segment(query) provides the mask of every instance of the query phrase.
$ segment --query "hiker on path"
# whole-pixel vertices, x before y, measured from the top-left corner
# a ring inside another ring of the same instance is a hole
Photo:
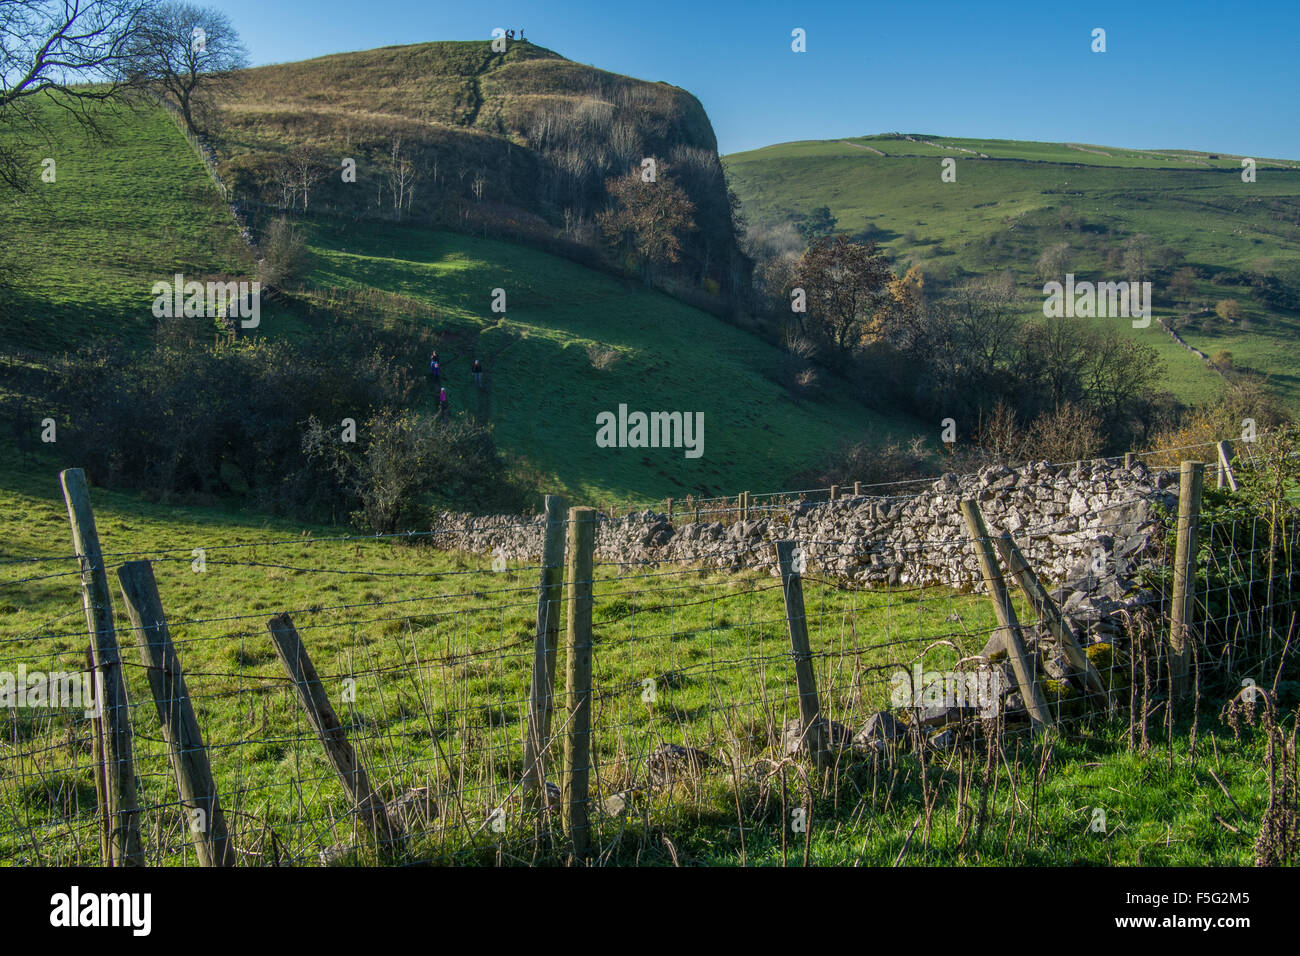
[[[483,370],[481,360],[475,359],[472,369],[473,373],[473,378],[476,385],[481,388],[482,384],[482,374]]]
[[[448,399],[445,387],[440,388],[439,403],[441,413],[445,413],[448,406]]]
[[[430,370],[429,374],[436,386],[440,382],[440,364],[435,353],[434,357],[430,360]]]

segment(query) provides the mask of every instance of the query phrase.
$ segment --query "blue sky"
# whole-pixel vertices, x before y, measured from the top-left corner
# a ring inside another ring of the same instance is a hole
[[[710,114],[723,153],[797,139],[819,139],[897,130],[944,135],[1100,143],[1113,146],[1205,149],[1265,157],[1300,158],[1300,2],[1281,0],[1244,4],[1189,2],[1067,3],[1013,0],[995,5],[912,0],[805,3],[654,0],[453,3],[403,0],[211,0],[234,19],[255,64],[289,61],[335,52],[434,40],[487,39],[493,27],[523,28],[528,39],[579,62],[653,81],[664,80],[694,92]],[[791,52],[791,30],[806,30],[807,53]],[[1092,53],[1092,29],[1106,29],[1107,52]]]

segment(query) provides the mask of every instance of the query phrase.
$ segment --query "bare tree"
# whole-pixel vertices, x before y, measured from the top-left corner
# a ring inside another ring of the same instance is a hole
[[[812,328],[832,344],[837,352],[847,357],[865,337],[876,332],[873,314],[892,276],[887,260],[876,251],[873,243],[857,244],[842,234],[833,238],[826,237],[815,241],[799,260],[793,279],[806,292],[808,314]]]
[[[272,172],[272,176],[274,184],[279,193],[279,206],[283,209],[290,209],[296,202],[298,180],[295,168],[289,160],[285,159],[274,166]]]
[[[392,136],[388,173],[389,188],[393,198],[393,208],[399,221],[404,208],[409,211],[414,191],[414,184],[418,175],[418,171],[408,151],[403,148],[401,135],[396,133]]]
[[[48,101],[71,112],[85,129],[100,134],[95,112],[97,106],[116,101],[140,78],[140,64],[135,46],[142,32],[149,0],[0,0],[0,127],[6,134],[6,143],[0,146],[0,184],[19,192],[33,181],[22,160],[30,144],[28,136],[48,136],[49,130],[37,103]]]
[[[150,81],[163,95],[177,106],[191,132],[199,133],[194,115],[202,92],[216,86],[234,71],[248,65],[246,52],[229,18],[219,10],[175,2],[167,2],[151,7],[137,51],[138,55],[145,63]]]
[[[325,162],[316,152],[306,147],[299,146],[292,149],[288,155],[288,161],[295,187],[301,194],[302,203],[301,208],[304,213],[308,211],[310,190],[317,183],[323,180],[330,172]]]

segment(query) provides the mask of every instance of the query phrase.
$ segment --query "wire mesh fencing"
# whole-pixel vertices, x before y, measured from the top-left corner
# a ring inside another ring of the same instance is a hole
[[[1008,534],[995,510],[957,511],[947,534],[911,541],[906,560],[958,568],[970,586],[890,579],[867,587],[838,573],[844,562],[871,561],[879,543],[857,537],[811,542],[772,524],[756,550],[771,554],[767,564],[734,567],[738,539],[718,539],[713,561],[601,557],[594,528],[581,563],[576,522],[607,523],[596,511],[574,511],[550,531],[569,540],[563,589],[552,587],[561,569],[541,559],[545,517],[497,521],[538,541],[532,561],[440,549],[444,533],[183,543],[154,550],[16,556],[0,565],[0,601],[23,610],[23,625],[0,638],[7,708],[0,751],[0,862],[24,865],[150,864],[544,863],[572,859],[577,828],[584,860],[633,863],[648,846],[675,856],[673,834],[703,823],[744,857],[746,841],[774,838],[797,847],[822,801],[847,801],[851,817],[879,808],[882,780],[920,779],[923,808],[946,796],[962,808],[971,768],[1004,766],[1019,741],[1085,734],[1095,721],[1125,721],[1134,748],[1149,748],[1172,728],[1176,707],[1197,706],[1209,681],[1272,701],[1295,643],[1295,524],[1243,500],[1215,491],[1196,515],[1194,547],[1179,549],[1190,529],[1172,514],[1139,554],[1118,554],[1122,523],[1094,525],[1077,547],[1077,567],[1048,586],[1032,564],[1036,540],[1064,536],[1050,519]],[[98,570],[110,586],[111,624],[88,638],[86,619],[102,612],[89,582]],[[159,598],[152,611],[130,588],[145,561]],[[747,502],[701,507],[700,522],[724,522]],[[1190,596],[1192,613],[1178,633],[1176,608]],[[116,678],[124,690],[117,710],[106,708]],[[106,639],[118,648],[117,662],[104,659]]]

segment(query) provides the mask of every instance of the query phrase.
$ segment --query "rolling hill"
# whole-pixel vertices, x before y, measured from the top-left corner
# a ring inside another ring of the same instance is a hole
[[[1212,357],[1227,351],[1236,367],[1262,373],[1293,410],[1300,410],[1300,361],[1292,344],[1300,328],[1300,162],[1256,157],[1256,181],[1242,182],[1242,157],[1178,150],[1136,150],[1090,145],[950,138],[918,134],[887,134],[835,140],[786,143],[723,157],[724,166],[750,220],[767,224],[798,218],[827,205],[840,230],[874,240],[899,264],[919,264],[929,288],[942,288],[972,276],[1011,270],[1029,302],[1042,295],[1041,254],[1057,246],[1060,266],[1082,279],[1121,279],[1123,254],[1135,244],[1142,250],[1153,289],[1154,315],[1172,321],[1187,342]],[[1185,401],[1207,401],[1226,387],[1223,378],[1203,360],[1182,348],[1155,322],[1148,329],[1127,331],[1161,351],[1170,388]],[[1245,321],[1226,322],[1205,314],[1226,298],[1238,300]],[[1190,287],[1176,294],[1169,288],[1174,271],[1191,268]],[[946,159],[954,159],[955,182],[941,179]]]
[[[271,338],[311,334],[312,316],[332,311],[342,297],[385,303],[373,320],[406,322],[412,331],[430,331],[439,342],[452,406],[491,423],[500,446],[546,485],[587,501],[648,501],[695,492],[775,491],[787,487],[794,469],[819,462],[843,440],[919,433],[924,426],[865,407],[833,389],[823,401],[795,403],[776,378],[780,351],[758,337],[661,293],[535,249],[413,222],[370,221],[313,212],[298,219],[309,245],[310,265],[302,290],[267,302],[257,335]],[[54,112],[58,179],[0,210],[0,232],[43,237],[18,258],[0,297],[0,391],[29,399],[32,419],[7,423],[16,430],[34,431],[40,419],[43,364],[50,356],[104,338],[147,348],[160,322],[151,314],[152,284],[180,272],[193,277],[252,277],[257,254],[241,240],[237,223],[179,130],[159,107],[113,116],[113,140],[107,147],[87,142],[69,121]],[[617,410],[622,403],[631,411],[704,412],[705,455],[687,459],[681,449],[597,448],[596,413]],[[488,366],[484,391],[473,390],[468,365],[477,356]],[[489,308],[493,288],[507,290],[507,312],[501,316]],[[55,456],[44,455],[29,467],[51,475]],[[428,355],[411,349],[410,367],[422,371]],[[60,427],[75,419],[75,410],[59,410]]]

